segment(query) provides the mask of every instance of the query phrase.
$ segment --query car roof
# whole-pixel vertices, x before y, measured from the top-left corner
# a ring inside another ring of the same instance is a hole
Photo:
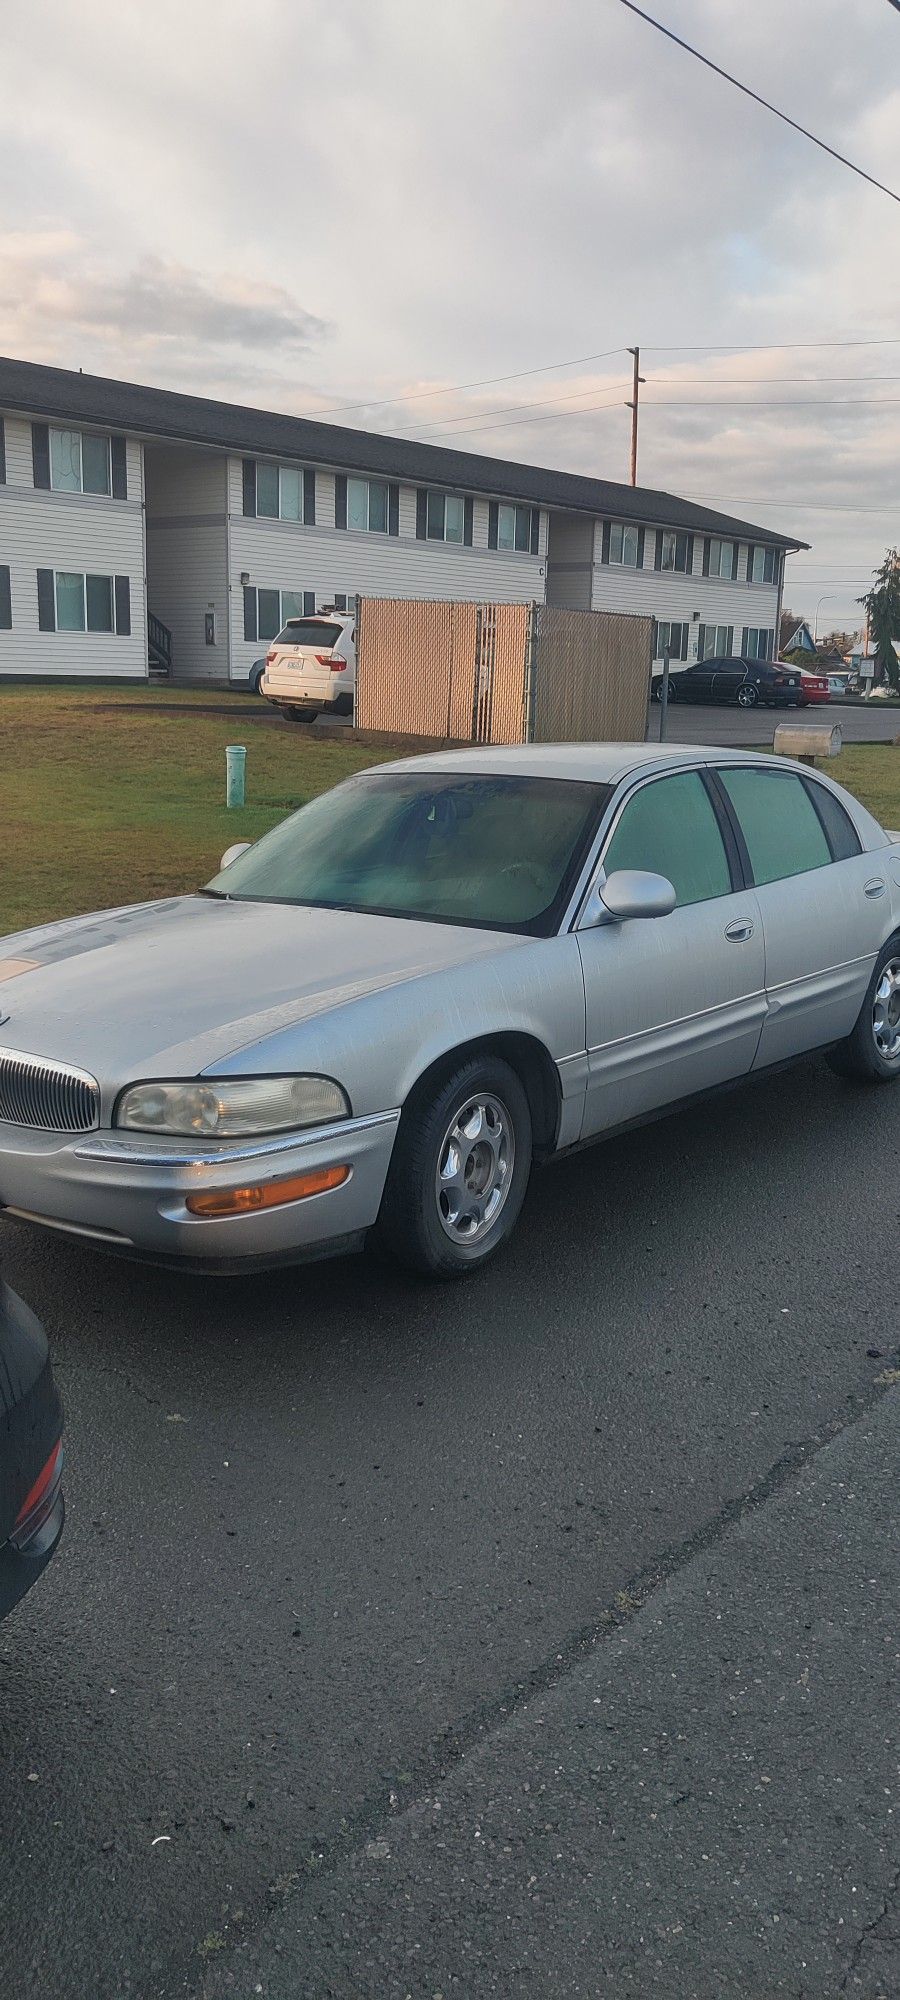
[[[764,763],[771,765],[771,755],[722,747],[648,743],[578,743],[506,746],[489,745],[445,751],[398,760],[374,767],[377,772],[392,770],[457,773],[461,775],[517,775],[613,784],[634,773],[694,763]]]

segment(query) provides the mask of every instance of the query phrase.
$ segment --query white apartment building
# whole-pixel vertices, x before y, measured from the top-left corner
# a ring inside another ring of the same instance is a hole
[[[785,553],[806,545],[668,494],[19,361],[0,359],[0,676],[146,678],[150,663],[167,665],[174,680],[240,682],[289,614],[360,595],[537,602],[653,615],[660,658],[667,643],[675,664],[718,652],[773,654],[778,630]]]

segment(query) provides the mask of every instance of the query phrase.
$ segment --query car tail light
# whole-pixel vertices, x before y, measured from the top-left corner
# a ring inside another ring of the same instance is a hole
[[[347,660],[343,656],[337,655],[333,655],[330,662],[331,672],[340,672],[345,670],[348,664]]]
[[[277,657],[274,649],[270,649],[266,655],[266,665],[272,665]]]
[[[63,1465],[63,1443],[58,1440],[18,1514],[10,1538],[12,1545],[21,1551],[36,1535],[52,1513],[59,1495]]]

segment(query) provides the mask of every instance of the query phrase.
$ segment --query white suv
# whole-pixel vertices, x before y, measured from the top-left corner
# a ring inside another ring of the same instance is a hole
[[[268,649],[259,692],[291,720],[312,723],[319,713],[352,716],[356,679],[356,636],[354,615],[325,606],[313,615],[289,618]]]

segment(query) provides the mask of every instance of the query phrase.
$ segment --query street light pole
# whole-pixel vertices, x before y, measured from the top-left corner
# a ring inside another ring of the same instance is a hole
[[[844,593],[829,592],[822,595],[817,602],[814,617],[814,644],[817,644],[818,638],[818,620],[819,610],[823,602],[836,598],[841,599]]]

